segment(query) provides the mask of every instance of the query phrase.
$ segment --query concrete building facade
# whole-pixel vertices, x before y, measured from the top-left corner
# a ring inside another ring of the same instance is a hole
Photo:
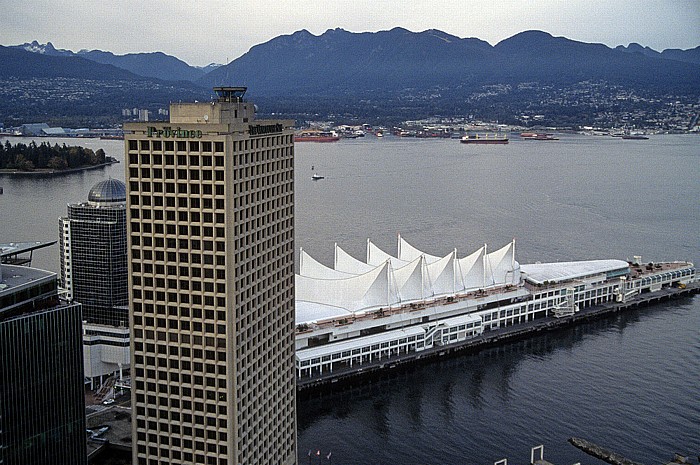
[[[125,125],[125,161],[127,188],[127,226],[129,245],[129,280],[132,350],[133,464],[297,464],[294,350],[294,171],[293,120],[255,120],[255,106],[244,99],[245,88],[216,87],[218,97],[214,102],[171,104],[169,123],[130,123]]]

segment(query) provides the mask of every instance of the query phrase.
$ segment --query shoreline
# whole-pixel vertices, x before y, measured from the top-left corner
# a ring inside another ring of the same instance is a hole
[[[44,169],[32,171],[21,171],[4,169],[0,169],[0,176],[21,177],[30,177],[34,176],[38,177],[45,176],[53,176],[80,172],[102,168],[113,164],[120,163],[119,160],[113,159],[101,164],[63,170]]]

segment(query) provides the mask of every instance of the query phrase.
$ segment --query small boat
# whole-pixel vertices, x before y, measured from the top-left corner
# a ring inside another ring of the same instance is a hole
[[[507,135],[502,135],[494,133],[492,134],[470,134],[463,137],[460,140],[461,143],[470,144],[508,144],[509,140]]]
[[[319,180],[324,179],[324,176],[317,174],[313,174],[312,176],[312,180],[316,181]]]

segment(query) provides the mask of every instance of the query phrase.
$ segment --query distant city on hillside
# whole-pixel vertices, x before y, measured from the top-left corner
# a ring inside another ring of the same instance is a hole
[[[669,132],[692,131],[700,112],[700,47],[687,50],[670,49],[659,52],[637,44],[612,48],[603,45],[580,42],[538,31],[525,31],[493,45],[476,38],[460,38],[434,29],[416,33],[398,28],[374,33],[353,33],[335,28],[317,36],[303,30],[255,46],[231,63],[198,68],[161,52],[118,55],[98,50],[73,52],[37,42],[0,47],[0,124],[6,128],[39,122],[66,127],[116,127],[132,117],[123,110],[137,108],[158,115],[174,101],[209,100],[216,85],[247,85],[249,95],[257,102],[261,116],[295,118],[299,124],[311,120],[331,120],[339,124],[369,123],[391,125],[407,120],[462,117],[528,127],[535,125],[572,129],[585,126],[606,128],[621,127]]]

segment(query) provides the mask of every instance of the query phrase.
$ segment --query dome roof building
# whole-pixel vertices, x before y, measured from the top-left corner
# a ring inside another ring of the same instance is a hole
[[[92,205],[106,205],[126,202],[126,187],[124,183],[118,180],[112,178],[96,183],[90,190],[88,196],[88,202]]]
[[[128,325],[126,210],[126,187],[124,182],[110,178],[97,183],[90,189],[87,202],[73,203],[68,204],[68,215],[59,219],[60,230],[59,241],[61,252],[61,268],[60,279],[61,287],[67,291],[66,299],[78,301],[82,304],[84,319],[91,324],[111,325],[119,327]]]
[[[121,378],[123,369],[128,369],[130,365],[128,302],[128,285],[126,221],[126,185],[121,181],[110,178],[97,183],[89,190],[87,202],[71,203],[67,204],[67,216],[59,218],[60,270],[59,282],[67,300],[82,303],[84,378],[89,381],[90,389],[95,389],[103,384],[104,380],[116,374]]]

